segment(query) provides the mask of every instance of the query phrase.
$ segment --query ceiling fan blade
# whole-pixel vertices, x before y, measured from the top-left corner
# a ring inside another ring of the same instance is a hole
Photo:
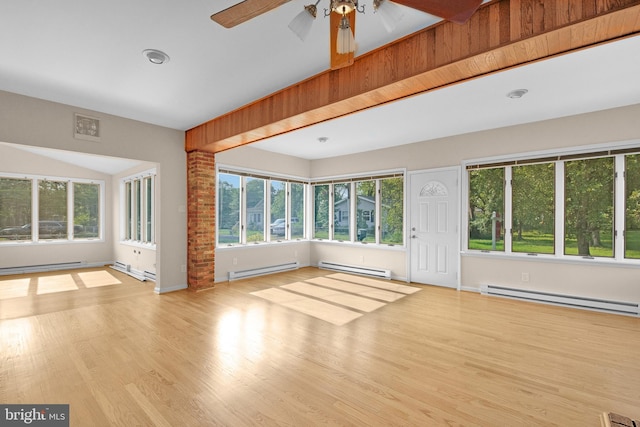
[[[330,42],[329,46],[330,54],[330,69],[335,70],[352,65],[354,61],[354,52],[342,54],[337,53],[337,37],[341,19],[342,19],[342,15],[331,11],[330,16]],[[351,30],[355,37],[355,18],[356,12],[352,11],[346,15],[349,21]]]
[[[211,19],[226,28],[231,28],[278,7],[290,1],[291,0],[245,0],[239,3],[221,11],[211,15]]]
[[[444,0],[391,0],[395,3],[416,9],[450,21],[462,24],[466,22],[471,17],[481,4],[483,0],[462,0],[458,1]]]

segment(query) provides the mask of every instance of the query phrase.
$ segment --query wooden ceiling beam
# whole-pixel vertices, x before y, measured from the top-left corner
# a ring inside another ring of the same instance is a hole
[[[186,131],[185,151],[203,150],[216,153],[404,98],[493,73],[626,37],[640,34],[640,1],[622,0],[500,0],[483,5],[464,25],[442,22],[376,50],[356,59],[351,67],[327,71]]]

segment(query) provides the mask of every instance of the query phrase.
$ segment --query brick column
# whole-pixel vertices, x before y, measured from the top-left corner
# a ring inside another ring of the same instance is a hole
[[[215,202],[216,188],[215,165],[215,154],[201,151],[187,152],[187,188],[188,230],[188,285],[190,290],[196,291],[214,287],[215,247],[215,218],[216,206]]]

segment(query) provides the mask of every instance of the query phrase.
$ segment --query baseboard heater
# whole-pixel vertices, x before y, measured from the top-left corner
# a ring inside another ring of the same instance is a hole
[[[111,265],[111,268],[126,274],[138,280],[143,281],[147,281],[146,272],[140,272],[136,270],[131,268],[131,265],[121,262],[117,261]]]
[[[156,280],[156,273],[154,272],[146,271],[146,269],[143,273],[143,276],[147,279],[155,282]]]
[[[390,279],[391,277],[391,271],[387,269],[382,269],[367,267],[349,265],[324,261],[320,261],[318,264],[318,268],[325,269],[346,272],[357,274],[377,277],[381,278]]]
[[[38,272],[42,272],[62,270],[81,268],[87,267],[87,263],[83,261],[78,261],[76,262],[57,263],[51,264],[33,265],[29,266],[15,267],[8,267],[0,268],[0,275],[22,274]]]
[[[270,266],[257,268],[238,271],[228,273],[228,281],[244,278],[257,276],[280,272],[298,269],[300,264],[297,261],[289,263]]]
[[[551,293],[531,290],[511,288],[492,285],[481,285],[481,294],[486,295],[497,296],[528,301],[544,303],[582,309],[587,309],[617,314],[623,314],[636,316],[640,316],[640,304],[638,303],[609,300]]]

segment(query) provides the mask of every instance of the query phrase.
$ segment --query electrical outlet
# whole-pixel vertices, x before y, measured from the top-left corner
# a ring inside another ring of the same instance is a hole
[[[529,273],[523,272],[521,276],[521,281],[524,282],[529,282]]]
[[[235,256],[233,259],[233,265],[237,265],[237,259]]]
[[[181,271],[182,273],[186,273],[187,269],[186,270],[186,265],[181,265]]]

